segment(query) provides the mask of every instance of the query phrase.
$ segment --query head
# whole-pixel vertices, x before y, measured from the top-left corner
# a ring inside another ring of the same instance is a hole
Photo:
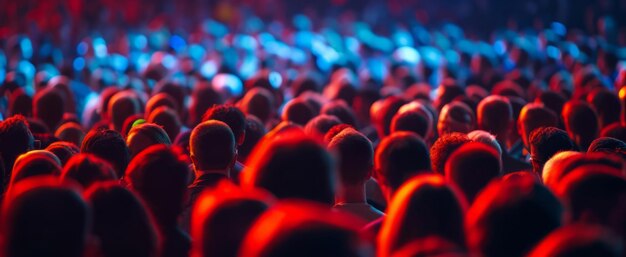
[[[145,107],[145,118],[147,119],[152,112],[156,109],[160,107],[165,106],[170,108],[176,111],[177,105],[176,100],[167,94],[165,93],[158,93],[149,98],[148,100]]]
[[[539,183],[530,175],[521,175],[498,181],[492,182],[485,190],[480,193],[469,210],[465,221],[467,238],[470,251],[481,256],[523,256],[547,235],[562,224],[563,209],[559,201],[549,190]]]
[[[554,184],[558,175],[569,158],[580,155],[582,155],[582,153],[574,151],[562,151],[555,154],[544,164],[542,172],[542,180],[545,185],[549,187]]]
[[[437,128],[439,135],[442,135],[454,132],[467,133],[473,130],[475,125],[475,121],[474,112],[467,105],[463,103],[458,101],[454,101],[449,104],[445,105],[441,110],[438,121]]]
[[[203,117],[203,121],[213,120],[217,120],[223,122],[228,125],[231,129],[234,136],[235,136],[235,140],[238,146],[242,144],[245,138],[245,116],[243,112],[236,107],[231,105],[215,105],[206,112]]]
[[[374,164],[374,151],[371,143],[367,137],[353,129],[345,129],[332,139],[328,145],[328,150],[336,152],[338,159],[338,171],[341,185],[346,186],[363,186],[365,183],[371,176]]]
[[[242,182],[243,188],[262,188],[275,195],[278,199],[291,198],[304,199],[323,203],[328,205],[333,204],[336,186],[336,176],[330,154],[314,140],[306,136],[300,131],[288,130],[277,136],[265,139],[255,148],[243,173],[246,174]]]
[[[341,100],[336,100],[328,103],[323,106],[321,110],[321,114],[332,115],[336,117],[343,123],[348,124],[354,127],[358,127],[356,120],[356,116],[351,108],[345,101]]]
[[[447,182],[456,185],[460,190],[469,204],[473,203],[477,195],[493,180],[499,178],[502,174],[502,163],[497,151],[490,147],[482,143],[476,142],[470,142],[455,150],[446,163],[445,170],[445,178]]]
[[[401,97],[391,96],[372,104],[370,111],[371,113],[372,122],[375,126],[378,133],[379,138],[383,138],[389,135],[391,131],[391,126],[393,118],[398,111],[406,103]]]
[[[276,257],[299,256],[303,257],[328,256],[363,257],[373,256],[371,244],[366,241],[360,235],[352,217],[315,204],[306,202],[287,201],[281,203],[265,212],[251,228],[244,240],[240,252],[240,256],[257,257]]]
[[[429,117],[422,112],[415,110],[407,110],[409,111],[401,112],[399,111],[392,120],[391,127],[391,131],[392,133],[400,131],[412,132],[418,135],[423,138],[430,138],[432,120],[429,120]]]
[[[609,137],[600,137],[593,141],[586,152],[602,152],[619,156],[626,160],[626,143],[618,139]]]
[[[531,132],[529,141],[530,147],[531,163],[533,167],[533,171],[539,175],[543,170],[544,164],[555,154],[562,151],[574,151],[577,149],[573,142],[569,137],[566,132],[554,127],[541,127]]]
[[[196,85],[191,97],[191,104],[189,110],[189,120],[188,124],[191,126],[194,126],[203,121],[203,117],[209,109],[216,105],[220,105],[224,103],[224,101],[218,92],[217,92],[208,84],[202,83],[197,85]]]
[[[483,99],[479,104],[477,108],[477,120],[478,128],[494,134],[501,142],[506,142],[508,135],[513,124],[513,114],[512,107],[508,99],[504,97],[495,95],[493,96],[489,96]]]
[[[191,235],[195,243],[192,248],[191,256],[196,257],[205,257],[212,256],[219,257],[236,256],[247,233],[257,220],[270,206],[272,202],[272,198],[267,193],[260,191],[245,191],[237,188],[229,184],[221,184],[216,188],[202,193],[194,205],[192,216]]]
[[[75,188],[67,184],[59,184],[57,180],[49,177],[40,177],[21,181],[13,187],[3,203],[2,218],[3,224],[2,229],[4,240],[3,256],[55,256],[82,257],[87,247],[90,222],[90,211],[87,205]]]
[[[242,100],[240,104],[243,112],[248,115],[253,115],[261,120],[265,124],[270,121],[274,114],[274,108],[275,102],[273,94],[268,90],[264,88],[256,87],[247,92]]]
[[[50,176],[59,176],[61,173],[61,162],[58,157],[51,152],[44,150],[33,150],[19,156],[16,160],[14,164],[10,185],[12,186],[21,181],[31,177],[43,176],[47,175]]]
[[[141,104],[136,94],[132,91],[120,91],[111,97],[107,107],[107,112],[110,116],[111,124],[111,128],[116,131],[121,132],[125,121],[128,117],[135,114],[139,114],[141,111]]]
[[[128,147],[130,154],[131,159],[138,154],[138,153],[152,145],[161,144],[170,145],[172,144],[165,130],[160,126],[153,123],[145,123],[134,126],[130,131],[126,139],[126,143]]]
[[[323,139],[326,133],[333,127],[342,123],[338,118],[332,115],[327,115],[323,114],[317,116],[309,121],[304,128],[305,133],[311,137]]]
[[[151,146],[146,149],[135,156],[129,165],[125,179],[128,186],[133,192],[137,193],[146,204],[160,229],[170,229],[177,226],[178,217],[183,208],[187,185],[190,173],[186,161],[180,152],[165,145],[160,144]]]
[[[114,168],[118,178],[122,178],[130,159],[130,155],[129,150],[121,134],[113,130],[105,129],[100,129],[98,130],[91,130],[85,137],[81,146],[81,153],[88,153],[97,156],[110,163]]]
[[[162,127],[171,141],[173,141],[177,137],[180,132],[182,128],[182,124],[179,117],[177,112],[173,109],[168,107],[162,106],[155,109],[148,118],[147,122],[156,124]]]
[[[430,157],[428,149],[423,141],[416,134],[408,132],[396,132],[381,141],[375,153],[375,178],[379,181],[381,188],[390,200],[392,196],[405,181],[418,174],[431,171],[431,166]]]
[[[234,165],[237,154],[235,138],[231,129],[226,123],[215,120],[208,120],[197,125],[192,131],[189,142],[190,156],[196,170],[228,170]]]
[[[626,127],[621,125],[620,123],[614,123],[610,125],[601,130],[600,137],[610,137],[618,139],[623,141],[626,140]]]
[[[3,174],[3,179],[4,183],[8,182],[11,175],[12,168],[16,158],[20,155],[34,148],[34,138],[28,127],[26,119],[20,115],[10,117],[5,120],[0,122],[0,143],[0,155],[4,163],[4,169],[7,174]]]
[[[563,107],[562,117],[564,121],[566,130],[569,135],[575,142],[581,150],[587,149],[591,142],[598,137],[600,130],[599,132],[598,116],[591,106],[581,101],[570,101]]]
[[[518,120],[518,131],[521,137],[524,144],[528,149],[529,145],[529,137],[531,132],[536,129],[542,127],[558,127],[558,116],[551,110],[547,108],[540,104],[535,103],[531,103],[524,106],[521,111]]]
[[[146,208],[139,198],[129,190],[118,184],[113,182],[106,183],[97,183],[87,191],[85,193],[85,197],[93,211],[93,216],[92,233],[98,237],[102,253],[104,257],[128,256],[145,257],[153,257],[158,256],[158,239],[156,230]]]
[[[252,115],[246,116],[246,136],[243,143],[238,150],[238,160],[247,164],[247,160],[250,154],[257,144],[267,132],[264,126],[260,120]]]
[[[615,93],[604,88],[598,88],[591,91],[586,100],[593,108],[596,112],[599,119],[599,127],[602,128],[619,121],[620,113],[620,101],[618,97]]]
[[[597,226],[583,225],[579,225],[566,226],[556,230],[551,233],[544,239],[530,252],[529,257],[572,257],[595,256],[617,257],[622,255],[623,250],[620,244],[606,229]]]
[[[291,122],[301,126],[305,126],[307,122],[317,115],[314,110],[307,101],[297,98],[290,101],[283,107],[283,111],[281,116],[283,121]]]
[[[63,169],[61,175],[61,181],[71,180],[76,182],[86,189],[97,182],[116,181],[117,177],[113,167],[106,161],[94,155],[88,154],[78,154],[70,159]]]
[[[430,149],[430,154],[432,162],[432,167],[434,172],[443,175],[445,174],[445,166],[446,162],[451,155],[455,150],[459,148],[466,143],[472,141],[465,134],[457,133],[451,133],[449,134],[441,135],[433,144]]]
[[[472,141],[475,142],[479,142],[491,147],[492,148],[497,151],[499,157],[501,157],[503,152],[502,148],[494,135],[493,135],[488,132],[481,130],[475,130],[467,134],[468,138]]]
[[[85,135],[85,133],[80,124],[73,122],[67,122],[58,127],[54,134],[59,140],[64,141],[70,142],[76,145],[76,146],[80,146]]]
[[[465,203],[454,190],[447,185],[442,176],[434,174],[425,174],[412,178],[401,187],[393,198],[388,209],[387,214],[378,236],[378,256],[389,256],[414,240],[423,239],[434,236],[447,240],[458,247],[465,248],[465,239],[463,223],[466,207]],[[446,222],[437,222],[444,219]]]
[[[52,153],[58,157],[61,162],[61,166],[63,167],[71,157],[79,153],[81,151],[80,150],[77,146],[72,143],[63,141],[57,141],[47,146],[45,150],[52,152]]]
[[[38,92],[37,93],[34,98],[33,103],[33,115],[34,117],[43,121],[50,130],[55,130],[63,118],[65,102],[62,94],[59,90],[52,88],[48,88]]]

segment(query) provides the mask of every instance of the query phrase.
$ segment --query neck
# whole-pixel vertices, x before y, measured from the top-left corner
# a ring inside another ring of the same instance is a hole
[[[363,183],[359,183],[355,185],[342,185],[336,197],[335,202],[338,203],[366,203],[365,187]]]

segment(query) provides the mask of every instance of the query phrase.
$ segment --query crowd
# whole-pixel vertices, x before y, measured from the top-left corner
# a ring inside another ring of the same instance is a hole
[[[291,23],[250,18],[236,27],[209,18],[189,31],[179,31],[153,24],[112,34],[91,33],[69,48],[29,34],[15,34],[1,41],[0,64],[0,171],[1,177],[0,256],[15,257],[189,257],[326,256],[331,257],[558,256],[626,256],[626,88],[625,45],[609,17],[599,21],[600,33],[571,29],[558,22],[543,24],[540,28],[495,30],[487,40],[467,36],[459,26],[448,22],[435,27],[401,23],[381,31],[350,16],[321,21],[297,14]]]

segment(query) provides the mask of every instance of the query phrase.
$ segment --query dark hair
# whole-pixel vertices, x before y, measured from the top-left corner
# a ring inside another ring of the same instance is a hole
[[[121,134],[113,130],[105,129],[98,129],[94,130],[91,130],[85,137],[81,146],[81,153],[88,153],[93,154],[109,162],[114,168],[118,178],[122,178],[130,159],[129,150]]]
[[[433,171],[441,175],[445,174],[445,166],[446,162],[450,156],[454,151],[462,146],[462,145],[471,141],[465,134],[457,133],[451,133],[447,134],[441,135],[433,144],[430,149],[430,153],[432,164]]]
[[[165,106],[161,106],[153,110],[153,111],[148,118],[147,122],[156,124],[161,126],[166,133],[170,140],[173,141],[177,137],[181,130],[182,124],[179,117],[177,112],[175,110]]]
[[[430,154],[424,142],[416,134],[408,132],[396,132],[387,137],[382,140],[376,150],[375,157],[375,164],[376,178],[393,192],[397,190],[403,183],[412,177],[422,172],[431,170]]]
[[[593,90],[587,97],[587,102],[593,107],[597,114],[600,122],[599,127],[604,128],[612,123],[619,122],[620,112],[620,101],[618,96],[613,92],[603,88],[598,88]]]
[[[481,256],[491,257],[500,256],[522,256],[527,252],[544,237],[562,224],[563,209],[558,199],[546,188],[537,182],[533,176],[528,173],[524,173],[517,176],[491,183],[488,187],[479,194],[475,202],[468,211],[466,219],[466,230],[469,246],[471,251]]]
[[[272,93],[268,89],[256,87],[247,92],[241,102],[242,111],[246,114],[253,115],[261,120],[262,123],[268,123],[272,117],[274,109],[274,97]]]
[[[145,109],[145,114],[146,118],[150,116],[154,110],[158,108],[163,106],[168,107],[176,111],[178,107],[176,100],[169,95],[165,93],[157,93],[149,98],[146,104]]]
[[[589,225],[576,224],[560,228],[554,231],[544,238],[534,249],[528,256],[531,257],[560,257],[593,256],[618,257],[622,256],[623,250],[619,241],[612,237],[608,231],[601,227]]]
[[[72,143],[63,141],[59,141],[51,144],[47,146],[45,150],[49,151],[56,155],[59,159],[61,162],[61,166],[64,166],[71,157],[79,153],[81,151],[80,150],[77,146]]]
[[[207,110],[203,116],[202,121],[215,120],[221,121],[228,125],[232,131],[235,138],[235,142],[238,144],[242,143],[245,138],[245,116],[241,110],[234,106],[230,105],[216,105]]]
[[[77,146],[81,146],[85,134],[80,124],[73,122],[66,122],[58,127],[55,133],[55,137],[59,138],[59,140],[70,142]]]
[[[70,159],[64,167],[61,176],[61,180],[65,180],[70,179],[79,183],[83,188],[87,189],[93,184],[100,181],[113,181],[117,179],[115,172],[109,163],[91,154],[78,154]]]
[[[618,139],[626,142],[626,126],[623,126],[619,123],[614,123],[612,124],[607,126],[601,131],[600,136],[601,137],[610,137]]]
[[[372,145],[368,138],[353,129],[345,129],[336,136],[329,142],[328,147],[329,150],[334,150],[338,155],[338,171],[341,184],[350,185],[357,185],[365,182],[370,178],[374,160],[374,153]]]
[[[542,172],[544,164],[554,155],[559,152],[569,150],[575,150],[576,148],[573,141],[569,137],[566,132],[554,127],[541,127],[534,130],[530,135],[529,142],[530,146],[531,162],[533,166],[533,171],[539,174]]]
[[[626,143],[618,139],[610,137],[601,137],[596,139],[592,142],[586,152],[601,152],[618,154],[619,155],[626,159],[625,157],[626,153]]]
[[[11,186],[20,181],[31,177],[47,175],[58,176],[61,174],[61,162],[57,156],[50,152],[45,150],[33,150],[19,156],[15,161],[10,182],[10,186]]]
[[[480,102],[477,108],[477,120],[478,128],[486,131],[497,136],[497,138],[506,138],[508,133],[513,119],[513,112],[511,104],[507,98],[499,96],[488,96]]]
[[[391,127],[391,131],[392,133],[400,131],[412,132],[418,135],[424,139],[430,128],[429,127],[428,117],[424,117],[424,113],[414,110],[410,110],[401,113],[397,113],[392,120]]]
[[[33,102],[34,105],[33,110],[33,117],[39,119],[45,123],[48,128],[52,131],[54,131],[61,121],[63,117],[65,105],[64,99],[61,93],[57,89],[51,88],[46,88],[35,95]]]
[[[126,139],[130,154],[131,158],[137,155],[141,151],[152,145],[159,144],[171,145],[171,141],[166,132],[163,128],[158,125],[151,123],[144,123],[134,126],[130,131]]]
[[[529,138],[532,131],[538,128],[543,127],[556,127],[558,124],[558,116],[551,110],[547,108],[540,104],[532,103],[524,106],[521,111],[518,120],[519,132],[524,144],[529,148]]]
[[[341,100],[336,100],[328,103],[323,106],[321,110],[321,114],[332,115],[336,117],[343,123],[348,124],[354,127],[358,127],[356,117],[353,111],[349,105],[345,102]]]
[[[194,128],[190,137],[190,154],[194,162],[195,168],[196,170],[201,169],[224,169],[233,164],[233,161],[236,156],[236,142],[232,131],[225,122],[214,120],[210,120],[201,123]]]
[[[0,147],[0,154],[3,160],[5,174],[3,174],[3,184],[7,184],[10,178],[15,160],[19,155],[31,150],[34,146],[34,138],[24,117],[20,115],[16,115],[11,117],[10,117],[0,123]]]
[[[564,106],[562,114],[566,130],[581,150],[587,149],[593,140],[598,137],[599,131],[598,117],[593,109],[586,103],[579,101],[570,101]]]
[[[243,144],[239,146],[238,153],[238,159],[246,164],[248,158],[252,151],[256,146],[257,144],[267,132],[264,126],[260,120],[256,117],[252,115],[248,115],[246,118],[246,135],[244,139]]]
[[[90,204],[93,210],[93,233],[97,236],[101,245],[102,252],[105,257],[132,256],[139,257],[153,257],[158,255],[158,242],[157,233],[148,213],[142,202],[131,192],[117,183],[110,182],[108,183],[98,183],[85,193],[85,197]]]
[[[125,90],[118,92],[112,96],[109,102],[107,109],[110,116],[110,120],[113,126],[111,127],[116,131],[122,133],[124,124],[127,118],[133,115],[141,113],[141,104],[136,94],[129,90]]]
[[[391,125],[393,118],[397,112],[406,102],[401,97],[391,96],[380,101],[380,108],[376,115],[372,119],[374,125],[376,126],[379,138],[382,138],[390,134],[391,130]]]
[[[282,120],[292,122],[301,126],[304,126],[310,120],[317,115],[314,110],[309,103],[302,99],[297,98],[290,101],[283,107]]]
[[[469,106],[462,102],[454,101],[442,107],[437,124],[437,130],[440,135],[456,132],[463,133],[468,133],[474,130],[476,117],[474,113]]]
[[[191,102],[189,109],[189,118],[188,125],[193,127],[202,121],[205,114],[207,110],[208,110],[215,105],[221,104],[225,101],[221,98],[220,94],[213,89],[210,84],[206,83],[202,83],[197,85],[192,93]]]
[[[457,186],[463,193],[467,201],[471,204],[480,191],[486,187],[490,181],[502,175],[502,162],[499,154],[494,148],[482,143],[476,142],[469,142],[453,152],[446,163],[445,170],[445,176],[447,181]]]
[[[323,114],[320,114],[309,121],[304,128],[305,133],[310,136],[315,137],[324,137],[327,132],[332,128],[337,125],[342,124],[342,122],[335,116]]]

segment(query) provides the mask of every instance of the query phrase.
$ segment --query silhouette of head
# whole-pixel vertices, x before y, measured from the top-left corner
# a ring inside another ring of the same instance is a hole
[[[470,142],[462,146],[458,149],[454,151],[446,163],[445,170],[445,175],[446,181],[457,186],[462,192],[466,200],[471,204],[479,193],[488,185],[488,183],[502,175],[502,165],[500,157],[494,149],[482,143],[476,142]]]
[[[113,130],[105,129],[98,129],[94,130],[91,130],[85,137],[81,146],[81,153],[89,153],[97,156],[105,160],[111,164],[115,170],[118,178],[122,178],[130,159],[130,155],[129,150],[121,134]]]
[[[190,138],[190,155],[196,170],[219,170],[230,169],[234,163],[237,154],[235,138],[231,129],[226,123],[215,120],[208,120],[200,124],[193,129]]]
[[[116,173],[110,164],[104,160],[90,154],[78,154],[70,159],[63,169],[61,176],[61,180],[72,180],[79,183],[82,187],[86,189],[97,182],[106,181],[113,181],[117,180]]]

